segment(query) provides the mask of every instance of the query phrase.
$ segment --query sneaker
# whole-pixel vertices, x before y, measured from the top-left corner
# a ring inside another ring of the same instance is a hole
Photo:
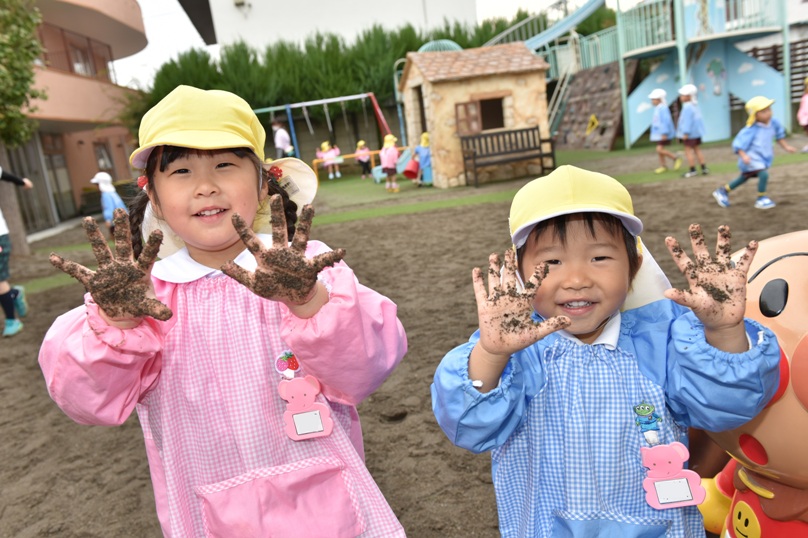
[[[336,178],[341,178],[341,174],[338,170],[335,175],[336,175]]]
[[[678,171],[681,167],[683,161],[681,156],[677,154],[674,161],[673,169]]]
[[[25,317],[28,312],[28,305],[27,301],[24,287],[20,286],[13,286],[13,289],[17,291],[17,295],[14,299],[15,308],[17,313],[19,317]]]
[[[701,171],[701,174],[704,175],[708,175],[710,172],[708,168],[707,167],[703,167]]]
[[[19,333],[23,328],[23,324],[20,320],[16,319],[8,319],[5,321],[5,325],[3,333],[3,337],[10,337],[15,335]]]
[[[682,175],[685,178],[690,178],[695,177],[699,174],[694,170],[691,170]]]
[[[730,202],[729,200],[728,193],[725,187],[720,187],[711,193],[720,207],[726,208],[730,206]]]
[[[655,174],[661,174],[666,172],[667,170],[667,168],[663,166],[657,167],[654,171]]]
[[[775,207],[777,205],[767,196],[761,196],[757,198],[757,199],[754,205],[755,208],[760,209],[767,209]]]
[[[329,180],[333,180],[334,179],[334,175],[333,173],[329,173],[328,178]]]
[[[808,153],[808,145],[807,145],[803,147],[801,151],[803,153]]]

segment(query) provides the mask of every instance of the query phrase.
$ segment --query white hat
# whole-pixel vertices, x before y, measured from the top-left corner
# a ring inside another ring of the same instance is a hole
[[[105,172],[99,172],[89,181],[94,184],[108,183],[112,183],[112,179],[111,175]]]
[[[679,95],[688,96],[695,96],[698,91],[697,87],[693,84],[687,84],[683,86],[678,90]]]
[[[648,96],[649,99],[657,99],[664,100],[666,96],[666,92],[665,90],[660,88],[655,88]]]

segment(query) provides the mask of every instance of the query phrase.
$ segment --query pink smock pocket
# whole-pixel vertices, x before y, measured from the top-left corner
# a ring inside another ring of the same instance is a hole
[[[207,536],[221,538],[316,536],[340,538],[356,537],[364,532],[365,526],[356,504],[348,474],[342,461],[332,457],[317,457],[281,466],[257,469],[225,481],[194,488],[201,501]]]

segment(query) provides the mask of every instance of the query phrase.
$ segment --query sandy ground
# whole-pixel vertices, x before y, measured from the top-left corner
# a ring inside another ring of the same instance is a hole
[[[488,254],[508,248],[507,221],[509,203],[493,203],[324,226],[315,226],[313,236],[334,247],[347,248],[347,260],[363,283],[392,298],[399,306],[399,315],[407,331],[411,349],[400,366],[379,390],[360,406],[369,468],[411,537],[497,537],[497,519],[488,454],[474,455],[452,446],[437,426],[432,414],[429,387],[436,365],[448,350],[467,339],[476,327],[476,313],[470,277],[472,266],[485,266]],[[0,536],[19,538],[40,536],[79,537],[160,537],[140,429],[135,416],[118,428],[80,426],[71,421],[49,400],[37,362],[38,348],[54,317],[81,303],[83,288],[76,284],[30,296],[31,311],[22,334],[0,342],[0,462]],[[725,223],[732,226],[734,250],[750,241],[804,228],[808,205],[808,185],[803,164],[777,166],[771,175],[769,193],[780,205],[768,211],[752,209],[756,187],[750,184],[737,191],[728,210],[717,207],[710,194],[717,184],[731,179],[731,174],[705,176],[630,187],[637,215],[645,221],[644,241],[677,286],[683,283],[665,249],[664,236],[672,234],[686,241],[688,224],[699,221],[707,231]],[[91,254],[59,250],[85,240],[79,228],[31,245],[45,252],[12,261],[13,283],[54,273],[46,258],[48,248],[81,262],[92,263]],[[650,170],[656,166],[653,154],[646,158],[606,160],[586,163],[588,168],[615,173],[625,169]],[[479,193],[517,186],[512,184],[479,188]],[[727,161],[726,150],[715,150],[715,157]],[[800,148],[802,139],[791,143]]]

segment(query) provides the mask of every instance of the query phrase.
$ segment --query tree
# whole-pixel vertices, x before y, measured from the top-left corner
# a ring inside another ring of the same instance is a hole
[[[41,21],[41,15],[31,0],[3,0],[0,4],[0,74],[0,151],[0,166],[7,165],[5,146],[14,147],[26,143],[36,131],[36,123],[25,115],[32,111],[31,100],[45,97],[44,92],[34,89],[34,63],[43,51],[37,37],[36,30]],[[18,254],[29,255],[30,251],[26,238],[17,197],[13,191],[14,186],[4,183],[0,188],[0,206],[11,231],[11,239]]]

